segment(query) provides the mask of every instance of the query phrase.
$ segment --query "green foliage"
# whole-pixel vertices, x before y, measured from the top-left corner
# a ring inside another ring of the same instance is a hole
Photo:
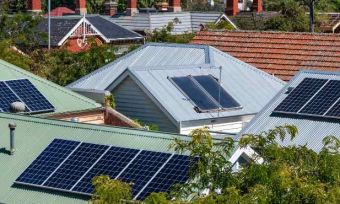
[[[177,24],[181,24],[181,23],[178,18],[175,18],[174,20],[170,22],[165,26],[164,26],[160,29],[156,29],[151,32],[147,33],[146,38],[147,41],[150,42],[159,42],[178,43],[189,43],[195,35],[191,33],[187,33],[180,35],[172,35],[171,33],[173,30],[175,25]]]
[[[93,14],[101,14],[105,13],[105,0],[87,0],[86,2],[87,12]]]
[[[34,30],[34,27],[40,22],[41,18],[39,17],[34,17],[30,15],[20,14],[9,16],[4,14],[0,16],[0,41],[3,40],[9,41],[13,45],[19,46],[24,52],[29,52],[38,47],[38,39],[43,37],[42,34]]]
[[[159,131],[159,129],[158,125],[154,124],[148,124],[138,119],[133,119],[133,121],[142,127],[144,127],[148,130],[153,131]]]
[[[110,95],[105,96],[104,101],[105,101],[105,105],[106,107],[110,107],[114,109],[115,109],[116,105],[115,100],[113,95],[112,94]]]
[[[286,0],[281,2],[278,6],[280,7],[282,15],[269,19],[265,24],[265,29],[268,30],[274,30],[298,32],[304,32],[308,31],[309,27],[309,24],[308,15],[305,14],[306,11],[302,5],[298,2],[294,0]]]
[[[132,190],[130,185],[126,183],[116,180],[110,179],[110,177],[108,176],[102,175],[104,176],[100,176],[93,178],[92,182],[94,186],[95,190],[95,192],[93,196],[92,197],[91,202],[95,204],[114,204],[123,203],[124,200],[131,200],[132,198]]]
[[[234,142],[231,138],[227,138],[222,141],[214,142],[207,129],[199,129],[192,132],[190,141],[183,141],[175,139],[171,147],[175,149],[178,153],[188,153],[192,159],[199,157],[197,164],[190,167],[190,172],[189,181],[183,185],[176,185],[170,194],[162,193],[151,193],[143,202],[147,204],[214,204],[237,203],[241,204],[254,203],[272,203],[276,204],[293,203],[340,203],[340,142],[338,138],[333,136],[326,137],[323,141],[324,146],[320,153],[316,153],[305,146],[293,146],[281,147],[278,142],[295,139],[298,134],[296,127],[289,125],[285,125],[256,135],[252,134],[242,136],[239,142],[239,147],[245,147],[250,146],[257,151],[264,161],[263,163],[253,162],[248,165],[243,167],[239,172],[232,172],[232,164],[227,160],[234,151]],[[209,190],[210,194],[203,194],[203,190]],[[257,156],[251,156],[254,161],[260,157]],[[214,191],[220,188],[220,194]]]
[[[223,20],[220,21],[220,22],[216,24],[217,23],[209,23],[206,25],[206,29],[211,30],[225,30],[230,31],[235,30],[234,26],[227,21]]]

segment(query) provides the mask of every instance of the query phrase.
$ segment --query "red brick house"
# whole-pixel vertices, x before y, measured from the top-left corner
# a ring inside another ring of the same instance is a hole
[[[214,31],[201,31],[192,41],[192,43],[210,45],[215,47],[235,57],[260,69],[278,77],[286,81],[290,80],[300,69],[307,69],[325,71],[340,71],[340,34],[327,34],[305,33],[275,32],[243,31],[224,32]]]
[[[137,33],[133,31],[129,30],[110,21],[98,15],[93,15],[84,17],[78,16],[71,16],[51,17],[51,48],[63,48],[73,52],[78,52],[86,50],[91,46],[94,41],[98,45],[105,43],[116,44],[120,45],[139,44],[144,42],[144,37]],[[37,30],[41,31],[43,33],[48,34],[48,19],[44,18],[42,22],[37,26]],[[43,46],[48,46],[47,36],[39,42]]]

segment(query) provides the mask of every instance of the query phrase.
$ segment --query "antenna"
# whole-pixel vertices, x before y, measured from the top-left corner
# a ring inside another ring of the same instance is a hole
[[[50,14],[51,8],[51,0],[48,0],[48,50],[52,49],[51,48],[51,12]]]

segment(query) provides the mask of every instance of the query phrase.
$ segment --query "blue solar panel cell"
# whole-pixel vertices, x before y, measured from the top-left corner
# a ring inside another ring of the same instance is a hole
[[[330,109],[333,104],[337,101],[340,96],[340,81],[334,80],[330,80],[318,93],[299,113],[317,115],[321,116],[325,114],[328,109]]]
[[[21,100],[21,101],[25,103],[30,112],[46,112],[53,111],[54,109],[53,105],[42,95],[30,81],[26,79],[21,79],[23,80],[18,80],[6,81],[6,83],[16,94]]]
[[[56,139],[31,163],[31,164],[19,177],[16,182],[28,183],[34,185],[41,185],[49,176],[69,155],[80,143],[79,142]]]
[[[59,189],[70,190],[76,183],[86,172],[100,157],[110,146],[92,144],[86,143],[82,143],[73,153],[51,176],[44,184],[46,186]]]
[[[206,111],[210,110],[219,109],[218,105],[213,102],[209,97],[209,96],[204,93],[189,77],[173,77],[172,80],[184,93],[184,94],[188,96],[191,101],[201,110],[199,111]]]
[[[328,80],[324,79],[306,78],[284,99],[275,109],[274,112],[295,113],[296,113],[311,99]]]
[[[231,108],[235,108],[240,107],[240,106],[236,100],[224,90],[224,88],[220,86],[216,80],[210,75],[202,75],[200,76],[193,76],[194,79],[211,95],[221,106],[223,108],[227,109]]]
[[[1,82],[0,80],[0,111],[5,112],[10,112],[10,105],[11,103],[19,101],[20,103],[20,100],[12,91],[6,84],[5,82]]]
[[[92,183],[92,178],[99,175],[107,175],[111,177],[109,178],[115,179],[124,168],[136,155],[139,151],[140,150],[132,149],[115,147],[111,147],[109,150],[98,162],[83,178],[72,190],[75,191],[88,194],[92,194],[94,189]]]
[[[154,178],[139,195],[137,199],[138,200],[142,200],[146,198],[150,193],[155,192],[168,192],[171,187],[175,184],[179,183],[183,184],[184,183],[188,180],[189,174],[189,169],[191,160],[188,156],[180,155],[174,155],[169,161]]]
[[[133,187],[132,192],[134,197],[140,190],[141,190],[160,168],[167,160],[171,155],[171,154],[155,152],[146,151],[142,151],[128,167],[118,178],[119,179],[125,182],[132,183]]]

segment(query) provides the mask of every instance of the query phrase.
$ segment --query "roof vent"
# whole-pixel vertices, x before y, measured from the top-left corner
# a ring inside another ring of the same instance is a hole
[[[10,109],[12,113],[16,113],[25,112],[26,108],[26,105],[24,103],[20,102],[16,101],[18,102],[14,102],[10,104]]]

